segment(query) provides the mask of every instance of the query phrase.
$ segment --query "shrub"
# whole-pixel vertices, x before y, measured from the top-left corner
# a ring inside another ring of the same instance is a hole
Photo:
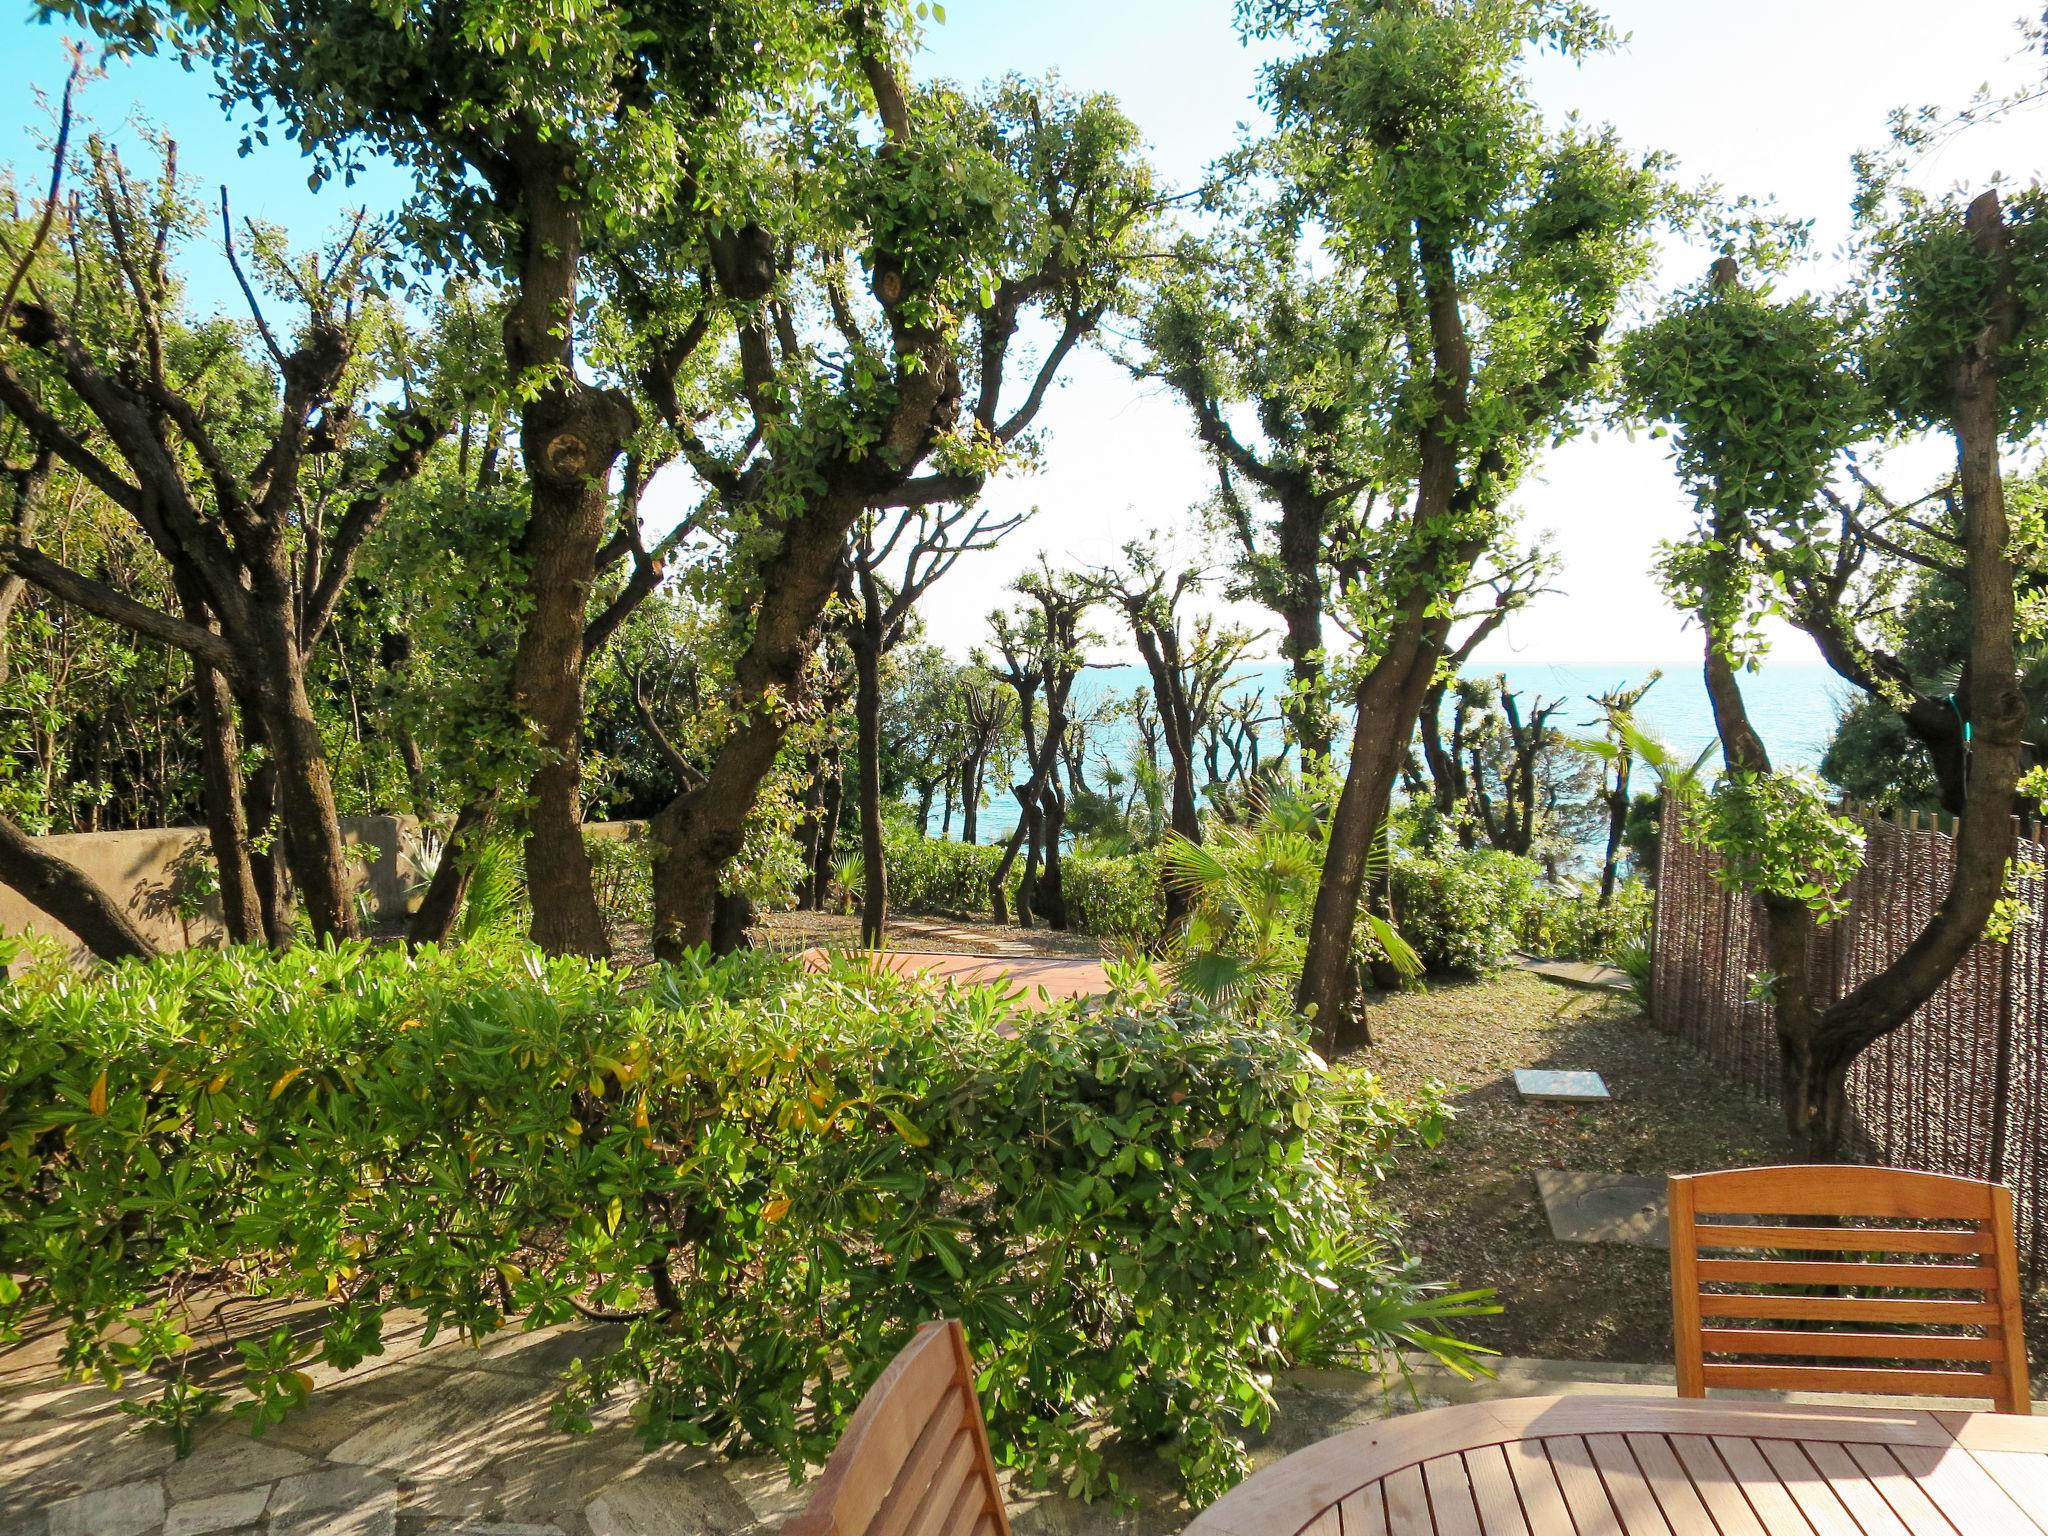
[[[1001,858],[1001,846],[989,844],[966,844],[910,832],[891,836],[886,843],[890,905],[900,911],[962,915],[988,911],[988,882]]]
[[[1154,950],[1164,939],[1165,911],[1157,850],[1149,850],[1111,857],[1073,856],[1062,861],[1063,883],[1070,924],[1074,930],[1115,940],[1136,949]]]
[[[968,993],[848,966],[814,976],[766,954],[681,965],[631,989],[607,966],[482,943],[457,951],[339,948],[190,952],[0,993],[0,1325],[48,1308],[66,1323],[66,1367],[110,1380],[149,1372],[164,1386],[131,1409],[183,1435],[226,1394],[183,1375],[190,1348],[174,1298],[228,1275],[249,1295],[328,1302],[319,1333],[246,1342],[237,1412],[259,1433],[306,1399],[314,1360],[344,1368],[377,1352],[392,1308],[423,1312],[429,1334],[550,1326],[586,1310],[631,1319],[564,1376],[555,1411],[564,1428],[587,1427],[606,1398],[632,1389],[644,1438],[774,1451],[794,1465],[822,1456],[857,1398],[918,1322],[943,1313],[965,1320],[1003,1459],[1087,1495],[1110,1490],[1095,1447],[1104,1429],[1165,1447],[1193,1499],[1210,1499],[1244,1470],[1243,1429],[1266,1420],[1269,1372],[1286,1363],[1418,1347],[1464,1361],[1437,1321],[1481,1308],[1418,1283],[1368,1190],[1400,1143],[1434,1138],[1438,1114],[1390,1104],[1364,1075],[1326,1070],[1294,1025],[1243,1025],[1172,1000],[1148,967],[1115,967],[1115,996],[1100,1007],[1015,1011],[990,989]]]
[[[1532,954],[1553,958],[1611,962],[1627,948],[1647,941],[1654,910],[1654,894],[1638,880],[1619,883],[1607,908],[1599,907],[1596,888],[1538,886],[1518,923],[1519,947]]]
[[[1501,968],[1515,947],[1522,918],[1535,896],[1539,870],[1529,859],[1490,850],[1463,850],[1452,847],[1426,853],[1403,849],[1393,860],[1391,873],[1395,919],[1400,931],[1432,972],[1483,975]]]

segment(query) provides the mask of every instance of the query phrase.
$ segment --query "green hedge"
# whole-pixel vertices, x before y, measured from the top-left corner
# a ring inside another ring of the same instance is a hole
[[[1140,949],[1152,950],[1162,941],[1165,929],[1164,897],[1156,849],[1110,858],[1073,856],[1062,861],[1063,881],[1071,926],[1078,932],[1110,938]]]
[[[864,1388],[922,1319],[953,1314],[966,1322],[1002,1459],[1091,1495],[1108,1490],[1096,1448],[1103,1430],[1162,1447],[1199,1503],[1244,1471],[1243,1431],[1264,1423],[1275,1368],[1393,1348],[1460,1349],[1437,1338],[1438,1320],[1475,1307],[1417,1282],[1369,1191],[1398,1144],[1434,1138],[1437,1114],[1389,1104],[1366,1078],[1325,1070],[1294,1026],[1250,1027],[1172,1000],[1149,968],[1115,967],[1116,996],[1094,1010],[1013,1011],[988,989],[964,999],[934,985],[851,967],[813,976],[765,954],[670,969],[633,988],[606,966],[483,943],[459,951],[335,948],[194,953],[0,990],[0,1332],[48,1309],[65,1322],[67,1367],[114,1382],[144,1372],[164,1384],[134,1410],[184,1435],[225,1393],[183,1377],[191,1342],[167,1296],[232,1274],[249,1295],[327,1301],[324,1328],[247,1343],[237,1408],[259,1432],[306,1399],[314,1361],[345,1367],[376,1353],[394,1307],[470,1337],[567,1321],[581,1308],[633,1318],[565,1375],[555,1410],[564,1428],[587,1427],[608,1396],[631,1391],[644,1437],[819,1460]]]
[[[1111,858],[1068,855],[1061,861],[1071,931],[1119,940],[1139,948],[1153,948],[1163,935],[1164,911],[1155,850]],[[906,833],[889,837],[885,849],[889,864],[889,901],[893,911],[975,915],[989,913],[988,883],[1001,859],[1001,844],[967,844]],[[1013,868],[1013,880],[1021,875],[1022,856]],[[1009,897],[1013,913],[1017,905],[1014,884]]]
[[[988,883],[1001,859],[1001,845],[969,844],[907,833],[890,836],[886,841],[890,905],[901,911],[963,915],[989,911]]]
[[[1516,947],[1524,914],[1535,899],[1540,871],[1531,860],[1491,850],[1461,850],[1454,847],[1431,853],[1403,850],[1395,856],[1391,871],[1395,923],[1432,972],[1482,976],[1500,968]]]
[[[1648,943],[1654,911],[1654,893],[1638,880],[1618,883],[1608,907],[1598,905],[1597,888],[1539,887],[1522,916],[1518,935],[1520,948],[1531,954],[1552,958],[1610,962],[1631,949]]]

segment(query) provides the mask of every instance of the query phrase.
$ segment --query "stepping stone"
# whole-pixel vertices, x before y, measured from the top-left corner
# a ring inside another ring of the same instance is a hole
[[[1524,1100],[1543,1102],[1585,1103],[1610,1101],[1611,1096],[1600,1074],[1590,1071],[1565,1071],[1534,1069],[1516,1069],[1513,1074],[1516,1089]]]
[[[1539,1168],[1533,1175],[1553,1234],[1560,1241],[1582,1243],[1612,1243],[1660,1248],[1670,1246],[1665,1181],[1660,1178],[1630,1177]]]

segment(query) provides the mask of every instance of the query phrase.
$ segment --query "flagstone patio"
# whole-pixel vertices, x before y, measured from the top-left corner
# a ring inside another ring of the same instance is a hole
[[[191,1457],[179,1460],[164,1434],[137,1430],[111,1391],[57,1380],[54,1336],[35,1339],[0,1358],[0,1536],[713,1536],[768,1536],[803,1503],[780,1465],[762,1459],[730,1460],[677,1446],[649,1454],[640,1447],[623,1400],[604,1412],[594,1434],[570,1437],[550,1427],[548,1412],[556,1373],[603,1341],[598,1324],[503,1335],[475,1349],[456,1340],[422,1347],[417,1323],[396,1336],[386,1354],[344,1375],[320,1370],[311,1403],[258,1441],[225,1413],[199,1431]],[[1157,1459],[1143,1452],[1116,1452],[1116,1464],[1135,1503],[1126,1510],[1013,1488],[1011,1506],[1017,1536],[1168,1536],[1192,1518]],[[1391,1407],[1566,1392],[1671,1393],[1669,1367],[1507,1360],[1490,1381],[1467,1383],[1430,1368],[1416,1373],[1413,1398],[1397,1389]],[[1261,1463],[1389,1411],[1390,1401],[1364,1372],[1321,1370],[1290,1373],[1276,1386],[1277,1420],[1256,1453]]]

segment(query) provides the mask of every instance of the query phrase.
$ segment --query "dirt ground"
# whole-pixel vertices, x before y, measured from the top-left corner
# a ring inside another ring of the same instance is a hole
[[[1532,1179],[1538,1167],[1638,1176],[1799,1160],[1772,1106],[1742,1094],[1686,1043],[1651,1029],[1626,999],[1510,973],[1482,982],[1433,984],[1428,991],[1385,998],[1371,1012],[1376,1044],[1360,1055],[1396,1094],[1413,1093],[1433,1078],[1447,1085],[1457,1114],[1443,1142],[1430,1153],[1406,1157],[1388,1179],[1387,1198],[1404,1217],[1428,1273],[1458,1286],[1494,1286],[1506,1311],[1468,1324],[1467,1335],[1508,1355],[1643,1362],[1670,1361],[1668,1257],[1662,1249],[1564,1243],[1553,1239]],[[1510,1073],[1519,1066],[1600,1071],[1614,1097],[1608,1105],[1525,1104],[1515,1093]],[[2048,1357],[2048,1287],[2031,1298],[2029,1330],[2037,1382]]]

